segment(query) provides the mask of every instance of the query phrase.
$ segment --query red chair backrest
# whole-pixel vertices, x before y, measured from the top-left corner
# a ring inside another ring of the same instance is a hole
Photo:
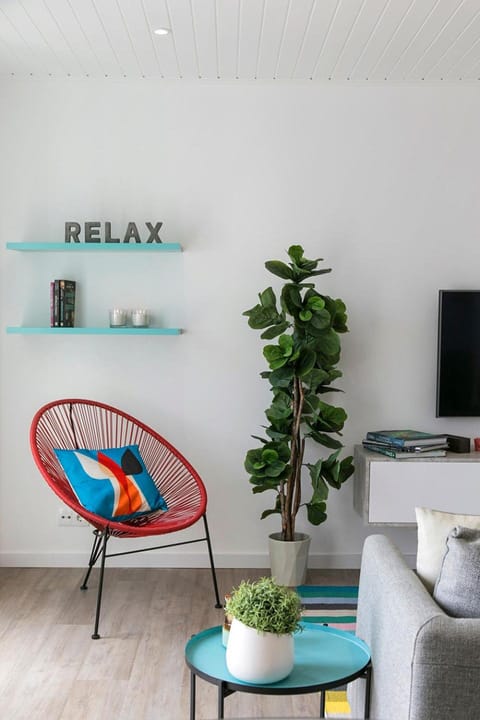
[[[62,399],[48,403],[38,410],[32,421],[30,433],[30,445],[35,462],[45,480],[61,500],[92,523],[97,528],[105,527],[106,521],[88,512],[79,504],[53,449],[100,449],[137,444],[148,471],[168,504],[168,524],[172,525],[168,532],[194,523],[206,510],[207,495],[205,487],[199,475],[187,460],[164,438],[151,428],[127,413],[106,404],[86,399]],[[128,526],[144,526],[152,519],[151,515],[147,517],[129,521]],[[122,531],[125,527],[125,523],[108,522],[109,527]]]

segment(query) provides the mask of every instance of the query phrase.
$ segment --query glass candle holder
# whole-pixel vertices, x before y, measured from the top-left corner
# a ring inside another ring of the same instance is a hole
[[[138,308],[131,311],[131,322],[133,327],[148,327],[149,323],[149,313],[147,309]]]
[[[109,310],[109,317],[110,327],[114,328],[115,327],[124,327],[127,322],[127,310],[119,308],[113,308]]]

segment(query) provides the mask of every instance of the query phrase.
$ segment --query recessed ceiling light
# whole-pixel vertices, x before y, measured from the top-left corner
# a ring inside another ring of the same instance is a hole
[[[170,33],[170,29],[162,27],[159,28],[154,30],[154,33],[161,36],[163,35],[167,35]]]

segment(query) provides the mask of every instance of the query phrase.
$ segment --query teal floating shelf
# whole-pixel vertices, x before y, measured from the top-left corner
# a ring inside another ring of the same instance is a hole
[[[159,328],[155,327],[139,328],[129,326],[121,328],[99,327],[79,327],[69,328],[47,327],[24,327],[20,326],[12,327],[6,327],[7,334],[13,334],[36,335],[42,334],[63,335],[88,335],[86,334],[98,335],[102,334],[107,335],[178,335],[182,333],[181,328]]]
[[[182,252],[182,246],[178,243],[102,243],[64,243],[42,242],[6,242],[6,248],[10,250],[29,252],[125,252]]]

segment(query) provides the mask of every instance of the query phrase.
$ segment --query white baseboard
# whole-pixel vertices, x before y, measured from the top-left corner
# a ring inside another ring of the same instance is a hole
[[[208,554],[204,553],[152,552],[108,558],[106,562],[106,567],[171,568],[209,568]],[[0,565],[4,567],[86,567],[90,555],[81,553],[0,553]],[[216,553],[215,558],[216,568],[269,568],[269,554],[228,554]],[[343,569],[358,568],[360,564],[360,557],[356,555],[311,555],[309,563],[310,568],[322,568]]]
[[[209,568],[208,554],[204,553],[157,552],[152,551],[144,553],[108,558],[106,563],[106,567],[165,568]],[[88,564],[89,554],[77,553],[0,553],[0,567],[84,567]],[[215,556],[215,564],[218,569],[225,568],[269,568],[269,558],[267,553],[254,554],[218,553]],[[311,554],[309,558],[309,568],[314,569],[360,569],[361,554]],[[405,559],[410,567],[415,568],[415,555],[408,555]]]

